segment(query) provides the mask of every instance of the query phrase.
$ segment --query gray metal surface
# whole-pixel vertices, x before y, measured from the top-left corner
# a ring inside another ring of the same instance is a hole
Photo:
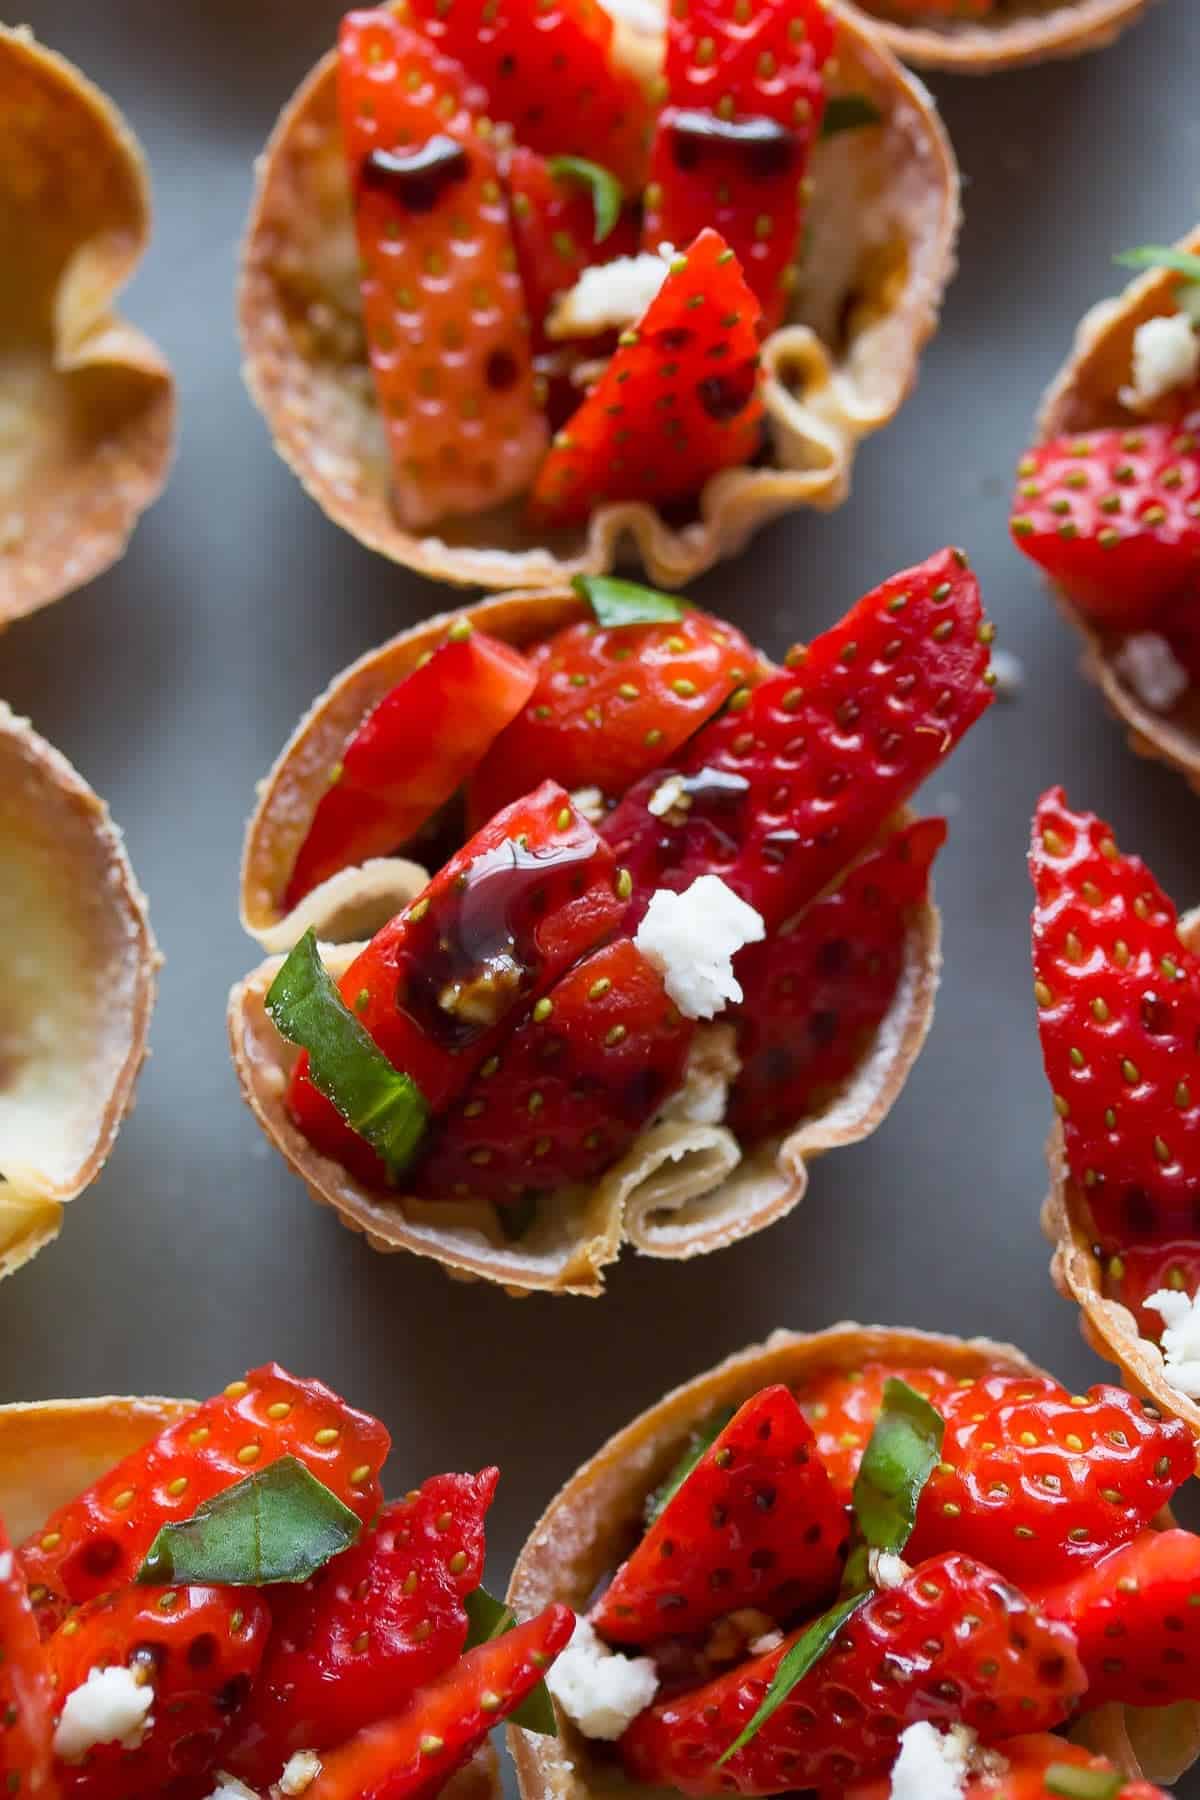
[[[224,994],[257,957],[236,923],[236,863],[253,785],[310,699],[349,658],[445,602],[446,594],[372,557],[322,519],[275,456],[240,383],[232,314],[234,264],[255,155],[292,84],[331,38],[338,8],[326,0],[217,0],[165,10],[159,0],[23,0],[21,16],[118,99],[144,141],[156,181],[157,235],[127,308],[172,357],[181,387],[182,445],[171,483],[116,571],[0,638],[0,693],[76,760],[123,824],[167,960],[139,1102],[100,1183],[71,1208],[61,1241],[0,1291],[0,1399],[135,1390],[202,1394],[267,1356],[323,1377],[388,1420],[397,1442],[393,1486],[439,1468],[498,1461],[504,1470],[491,1536],[497,1581],[544,1501],[586,1453],[664,1389],[778,1325],[813,1327],[847,1316],[1010,1338],[1073,1384],[1104,1378],[1051,1285],[1037,1221],[1049,1105],[1037,1055],[1028,957],[1025,843],[1034,796],[1059,778],[1149,858],[1182,903],[1200,900],[1199,803],[1174,775],[1135,760],[1076,671],[1077,648],[1006,538],[1006,494],[1035,404],[1086,305],[1118,283],[1112,251],[1180,233],[1200,212],[1194,72],[1200,63],[1200,6],[1166,0],[1113,52],[1002,78],[935,82],[967,179],[960,269],[915,394],[895,424],[861,454],[853,498],[838,514],[785,520],[695,591],[777,651],[830,622],[868,585],[951,539],[969,548],[1003,644],[1025,664],[1024,688],[978,727],[924,799],[952,816],[937,883],[945,918],[945,977],[932,1038],[892,1117],[869,1143],[818,1165],[803,1208],[764,1236],[689,1265],[623,1260],[604,1300],[512,1301],[496,1290],[452,1284],[428,1262],[375,1256],[310,1203],[241,1108],[225,1045]]]

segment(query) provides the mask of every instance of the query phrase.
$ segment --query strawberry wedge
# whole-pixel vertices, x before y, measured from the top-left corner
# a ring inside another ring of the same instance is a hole
[[[51,1675],[20,1567],[15,1562],[4,1527],[0,1522],[0,1717],[4,1722],[0,1735],[0,1768],[5,1794],[22,1796],[51,1795],[53,1691]]]

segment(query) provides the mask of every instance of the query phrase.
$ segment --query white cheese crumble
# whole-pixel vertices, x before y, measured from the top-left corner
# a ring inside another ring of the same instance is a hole
[[[664,245],[659,253],[646,252],[586,268],[574,286],[556,299],[546,322],[546,335],[552,340],[594,335],[611,329],[627,327],[643,315],[660,290],[667,276],[672,247]]]
[[[890,1590],[902,1586],[912,1572],[910,1568],[899,1555],[872,1549],[869,1553],[869,1570],[871,1578],[877,1587],[884,1590]]]
[[[606,816],[607,811],[604,794],[598,786],[588,786],[572,791],[569,797],[574,807],[589,823],[596,824],[601,823]]]
[[[238,1778],[224,1771],[216,1771],[216,1786],[206,1800],[260,1800],[256,1790],[249,1787]]]
[[[762,1635],[751,1642],[748,1647],[752,1656],[761,1656],[769,1653],[780,1647],[785,1639],[781,1630],[775,1629]]]
[[[68,1695],[54,1736],[53,1747],[56,1755],[68,1762],[78,1761],[95,1745],[116,1741],[128,1750],[139,1747],[153,1722],[150,1713],[154,1698],[153,1687],[139,1683],[128,1667],[115,1665],[103,1669],[93,1668],[84,1683]]]
[[[1171,709],[1190,685],[1188,673],[1176,659],[1167,641],[1156,632],[1134,633],[1126,638],[1114,659],[1117,672],[1143,703],[1153,711],[1164,713]]]
[[[13,1568],[13,1554],[10,1550],[0,1553],[0,1582],[8,1582],[12,1576]]]
[[[1147,319],[1135,330],[1132,354],[1132,385],[1121,390],[1120,399],[1134,410],[1150,407],[1176,388],[1192,384],[1200,373],[1200,347],[1191,321],[1184,312]]]
[[[614,1742],[653,1700],[658,1688],[657,1670],[651,1657],[628,1658],[613,1651],[600,1640],[590,1622],[580,1616],[568,1646],[548,1671],[546,1681],[551,1693],[586,1737]]]
[[[322,1764],[316,1753],[310,1750],[302,1750],[293,1754],[285,1766],[278,1782],[279,1792],[291,1798],[303,1794],[321,1772]]]
[[[762,916],[714,874],[698,877],[683,894],[660,888],[653,895],[633,940],[642,953],[662,973],[668,995],[685,1017],[711,1019],[729,1001],[741,1001],[742,990],[733,973],[732,958],[745,944],[761,941],[766,934]]]
[[[944,1737],[929,1722],[919,1722],[907,1728],[900,1736],[900,1751],[891,1773],[890,1800],[962,1800],[969,1772],[969,1755],[974,1735],[957,1726]]]
[[[615,19],[639,31],[654,35],[661,34],[663,27],[663,14],[656,0],[605,0],[605,10]]]
[[[1167,1381],[1177,1392],[1194,1399],[1200,1399],[1200,1293],[1190,1298],[1178,1290],[1162,1289],[1149,1296],[1143,1304],[1159,1313],[1164,1321],[1161,1343]]]
[[[676,774],[667,776],[647,801],[647,809],[654,817],[663,817],[675,807],[686,793],[686,783],[683,776]]]

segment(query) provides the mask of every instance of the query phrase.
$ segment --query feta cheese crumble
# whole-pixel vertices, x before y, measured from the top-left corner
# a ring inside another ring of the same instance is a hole
[[[679,804],[686,792],[686,785],[683,775],[674,774],[665,778],[647,802],[647,809],[654,817],[663,817]]]
[[[546,335],[551,340],[591,335],[627,326],[642,316],[660,290],[668,274],[673,248],[664,244],[659,253],[646,252],[587,267],[573,287],[556,299],[546,322]]]
[[[607,811],[604,794],[598,786],[586,786],[573,791],[569,797],[576,810],[590,823],[597,824],[603,821]]]
[[[969,1772],[969,1756],[974,1734],[956,1726],[944,1737],[929,1722],[919,1722],[907,1728],[899,1738],[900,1751],[891,1773],[890,1800],[962,1800]]]
[[[658,1688],[657,1670],[651,1657],[628,1658],[613,1651],[600,1640],[591,1624],[581,1616],[568,1646],[547,1673],[546,1681],[551,1693],[586,1737],[614,1742],[653,1700]]]
[[[1153,711],[1164,713],[1171,709],[1190,685],[1188,673],[1176,659],[1167,641],[1156,632],[1140,632],[1127,637],[1113,661],[1117,672],[1142,702]]]
[[[84,1683],[68,1695],[54,1736],[53,1747],[56,1755],[68,1762],[79,1761],[94,1745],[115,1742],[128,1749],[138,1749],[153,1721],[149,1714],[154,1698],[153,1687],[139,1683],[132,1671],[121,1664],[100,1669],[93,1667]]]
[[[216,1786],[206,1800],[260,1800],[256,1790],[249,1787],[238,1778],[223,1771],[216,1771]]]
[[[1135,410],[1151,406],[1174,389],[1194,382],[1200,374],[1200,347],[1191,321],[1184,312],[1150,318],[1139,326],[1134,334],[1132,357],[1132,386],[1121,389],[1120,400]]]
[[[1143,1304],[1159,1313],[1164,1321],[1161,1343],[1167,1382],[1178,1392],[1190,1398],[1200,1399],[1200,1293],[1190,1298],[1179,1290],[1161,1289],[1150,1295]]]
[[[279,1792],[289,1798],[303,1794],[321,1772],[322,1764],[316,1753],[310,1750],[302,1750],[293,1754],[285,1766],[278,1782]]]
[[[766,934],[762,916],[738,896],[716,875],[699,876],[683,894],[660,888],[653,895],[633,940],[642,953],[663,975],[667,993],[685,1017],[711,1019],[729,1001],[741,1001],[742,990],[733,973],[732,956],[746,944],[761,941]]]
[[[871,1577],[877,1587],[886,1591],[902,1586],[912,1572],[910,1568],[899,1555],[877,1550],[870,1550],[868,1564]]]

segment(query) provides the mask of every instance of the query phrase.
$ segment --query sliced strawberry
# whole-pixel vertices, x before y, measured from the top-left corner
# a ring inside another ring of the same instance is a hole
[[[587,184],[521,144],[511,149],[502,166],[510,203],[513,234],[536,350],[547,347],[544,325],[556,296],[573,286],[586,267],[637,253],[637,235],[632,212],[624,209],[615,227],[598,243],[595,202]]]
[[[573,1633],[576,1618],[569,1607],[553,1604],[536,1618],[471,1651],[439,1679],[418,1691],[402,1715],[367,1728],[322,1758],[322,1769],[306,1792],[309,1800],[406,1800],[410,1795],[437,1793],[454,1770],[466,1762],[491,1729],[516,1709],[537,1685]]]
[[[383,7],[346,14],[339,38],[338,97],[343,137],[351,173],[361,263],[362,312],[379,407],[391,452],[394,500],[402,525],[420,531],[448,514],[476,514],[526,489],[546,444],[547,426],[535,398],[530,336],[505,200],[495,157],[473,119],[482,98],[458,65]]]
[[[0,1721],[0,1785],[6,1795],[41,1795],[53,1800],[52,1769],[52,1716],[54,1701],[50,1671],[21,1571],[15,1562],[4,1527],[0,1521]]]
[[[679,1698],[660,1703],[641,1714],[620,1741],[626,1770],[639,1783],[675,1787],[687,1795],[766,1795],[811,1788],[832,1792],[892,1765],[900,1731],[919,1720],[972,1726],[987,1744],[1024,1730],[1048,1728],[1069,1716],[1086,1683],[1069,1627],[1048,1620],[995,1572],[954,1553],[925,1563],[895,1588],[875,1593],[843,1627],[832,1644],[746,1746],[718,1768],[716,1763],[754,1716],[781,1661],[803,1632],[793,1633],[780,1647]]]
[[[1160,604],[1194,581],[1200,568],[1200,451],[1196,434],[1200,418],[1179,425],[1157,424],[1092,432],[1035,446],[1022,460],[1011,530],[1016,545],[1060,584],[1078,607],[1099,622],[1133,628],[1151,623]]]
[[[300,849],[283,900],[289,909],[320,883],[342,869],[399,848],[442,806],[482,759],[495,738],[517,716],[533,690],[536,677],[527,657],[460,619],[433,652],[373,708],[348,741]]]
[[[442,1123],[416,1178],[419,1189],[433,1198],[470,1195],[509,1205],[593,1177],[616,1160],[681,1083],[694,1028],[667,997],[662,977],[628,938],[594,952],[552,986],[485,1066]]]
[[[1187,1236],[1200,1226],[1200,1195],[1195,1178],[1200,1162],[1200,962],[1178,937],[1175,908],[1139,858],[1120,855],[1109,827],[1096,816],[1071,812],[1061,788],[1043,794],[1035,816],[1029,864],[1034,885],[1033,952],[1039,1035],[1072,1175],[1086,1190],[1098,1233],[1103,1242]]]
[[[945,550],[882,584],[807,648],[792,651],[785,669],[733,701],[722,715],[697,733],[676,765],[685,776],[687,804],[660,819],[647,806],[670,770],[665,768],[634,787],[601,828],[635,883],[627,929],[637,921],[656,887],[685,890],[699,874],[717,873],[774,926],[809,902],[860,853],[991,702],[987,678],[992,628],[983,618],[977,582],[959,551]]]
[[[1076,1576],[1071,1582],[1045,1592],[1042,1603],[1050,1615],[1068,1622],[1077,1635],[1080,1657],[1088,1676],[1088,1709],[1114,1700],[1138,1706],[1163,1706],[1183,1699],[1200,1700],[1200,1537],[1185,1530],[1147,1532]]]
[[[1190,1298],[1200,1291],[1200,1243],[1194,1240],[1125,1246],[1105,1259],[1103,1267],[1103,1289],[1105,1297],[1118,1301],[1133,1313],[1141,1336],[1157,1342],[1162,1334],[1164,1323],[1161,1313],[1145,1305],[1148,1297],[1161,1291],[1178,1292]]]
[[[420,896],[383,928],[352,963],[339,984],[342,996],[392,1063],[415,1079],[433,1112],[444,1111],[506,1034],[511,1021],[593,946],[611,934],[624,908],[613,855],[556,784],[548,783],[497,815],[446,864]],[[310,1141],[372,1183],[385,1184],[384,1165],[311,1084],[305,1053],[298,1061],[288,1093],[289,1112]]]
[[[961,1800],[1062,1800],[1063,1794],[1102,1795],[1108,1800],[1171,1800],[1163,1791],[1143,1780],[1122,1781],[1110,1761],[1049,1732],[1007,1739],[996,1753],[980,1759],[981,1767],[969,1773],[960,1791]],[[892,1786],[890,1777],[848,1788],[841,1800],[891,1800]],[[1084,1778],[1073,1788],[1064,1787],[1058,1771],[1076,1771]]]
[[[784,317],[803,220],[806,174],[813,145],[819,135],[825,99],[821,70],[834,45],[834,26],[821,0],[761,0],[751,9],[741,0],[700,0],[667,10],[666,103],[658,118],[646,198],[642,243],[651,251],[661,243],[688,244],[706,226],[714,226],[734,251],[764,313],[764,331],[772,331]]]
[[[674,262],[662,287],[634,329],[622,334],[618,348],[578,410],[556,436],[536,478],[531,497],[532,516],[545,526],[578,522],[603,502],[633,499],[661,505],[694,497],[720,469],[750,462],[758,451],[763,413],[760,389],[758,343],[759,309],[733,255],[717,232],[705,229]]]
[[[669,1501],[594,1608],[591,1622],[611,1642],[638,1644],[697,1631],[721,1615],[748,1606],[780,1619],[825,1605],[836,1592],[849,1539],[848,1518],[817,1455],[813,1434],[786,1386],[765,1388],[745,1402]]]
[[[585,621],[560,630],[530,652],[537,685],[527,705],[485,758],[470,787],[470,813],[480,822],[539,781],[550,777],[569,789],[592,786],[615,796],[671,755],[759,669],[759,657],[737,628],[690,608],[676,621],[607,628]]]
[[[77,1763],[59,1762],[58,1779],[62,1794],[77,1800],[120,1800],[127,1795],[204,1795],[212,1785],[212,1774],[245,1704],[261,1664],[272,1622],[267,1600],[252,1589],[188,1586],[166,1589],[131,1587],[92,1599],[68,1617],[45,1645],[60,1708],[93,1671],[122,1665],[154,1692],[141,1745],[125,1749],[118,1741],[97,1744]]]
[[[416,1688],[442,1674],[459,1658],[468,1632],[465,1598],[482,1580],[485,1549],[485,1516],[497,1485],[498,1470],[490,1467],[478,1475],[450,1474],[433,1477],[406,1498],[388,1505],[362,1540],[320,1571],[280,1620],[267,1659],[224,1766],[259,1788],[271,1784],[292,1754],[302,1749],[321,1750],[402,1709]]]
[[[910,911],[927,896],[930,867],[947,834],[944,820],[926,819],[899,831],[854,867],[838,886],[765,941],[740,953],[735,966],[744,997],[736,1012],[741,1067],[731,1098],[727,1121],[743,1141],[793,1126],[830,1098],[867,1055],[896,994],[905,961],[905,937]]]
[[[391,1446],[387,1429],[370,1415],[352,1408],[321,1382],[298,1379],[273,1363],[254,1370],[127,1457],[76,1499],[59,1509],[22,1545],[18,1558],[47,1630],[58,1624],[67,1606],[132,1581],[158,1531],[165,1523],[190,1517],[202,1502],[285,1455],[295,1456],[365,1522],[382,1504],[379,1473]]]
[[[649,103],[636,78],[618,63],[613,53],[613,17],[594,0],[551,0],[534,8],[518,0],[411,0],[411,14],[425,35],[462,65],[486,91],[489,116],[513,124],[517,140],[544,155],[575,154],[610,167],[631,192],[642,187],[650,125]]]
[[[931,1401],[936,1410],[944,1415],[949,1399],[962,1384],[941,1368],[896,1368],[874,1362],[855,1370],[827,1369],[815,1374],[794,1390],[802,1412],[814,1429],[818,1453],[844,1503],[848,1504],[862,1457],[883,1405],[884,1388],[889,1378],[897,1378]]]

